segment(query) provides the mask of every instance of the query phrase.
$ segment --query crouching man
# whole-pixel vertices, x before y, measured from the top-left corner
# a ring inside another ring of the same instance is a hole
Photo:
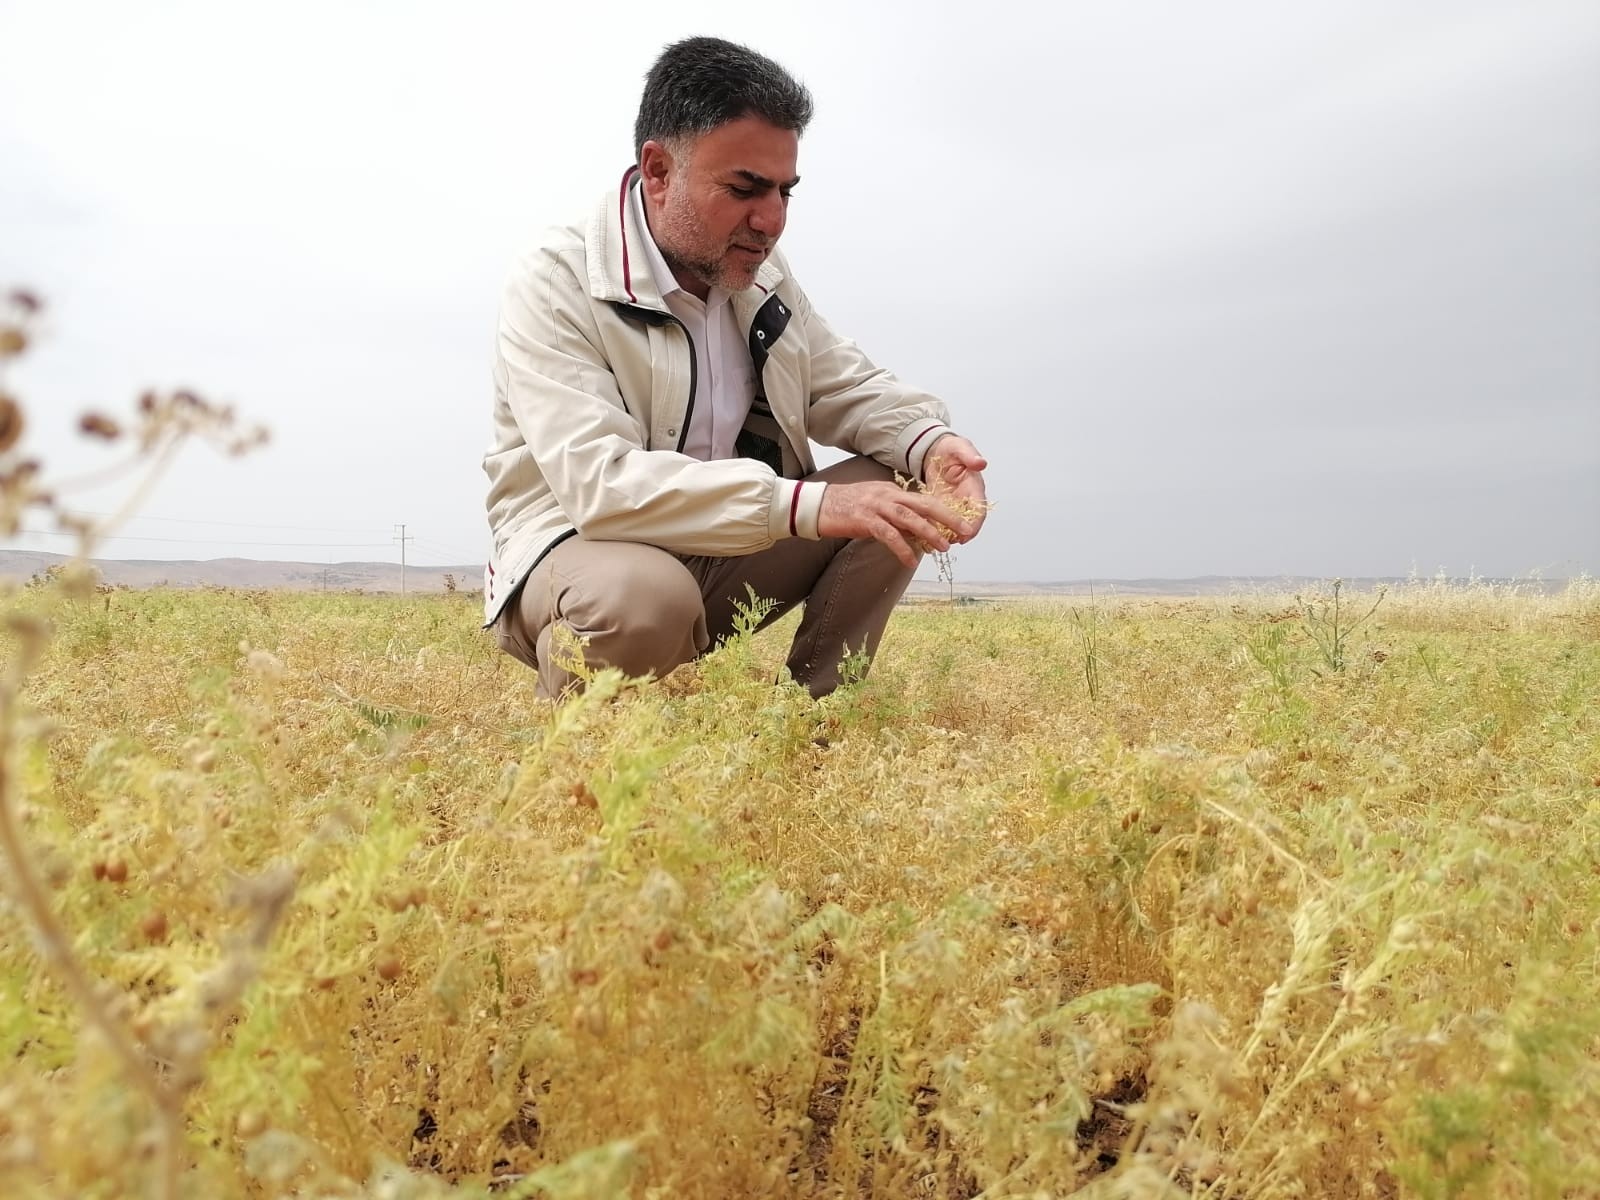
[[[944,404],[877,367],[819,316],[777,252],[797,176],[798,144],[813,111],[810,93],[772,60],[713,38],[694,38],[667,47],[648,74],[634,131],[635,162],[583,224],[553,231],[518,261],[502,297],[495,354],[493,440],[484,460],[493,551],[485,579],[486,617],[503,648],[538,671],[540,694],[556,698],[576,685],[572,654],[579,645],[586,665],[662,677],[729,634],[748,589],[776,603],[767,620],[805,606],[787,663],[792,676],[819,698],[837,687],[845,654],[874,651],[925,546],[941,550],[975,537],[982,523],[985,461],[970,441],[952,432]],[[856,456],[819,471],[810,452],[813,439]],[[937,494],[901,489],[894,474],[937,484]]]

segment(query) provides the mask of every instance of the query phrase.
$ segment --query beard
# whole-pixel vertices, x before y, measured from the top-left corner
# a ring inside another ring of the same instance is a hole
[[[706,286],[720,288],[729,292],[742,291],[752,285],[760,264],[733,260],[729,255],[735,244],[768,248],[774,243],[750,229],[741,229],[729,240],[721,241],[709,234],[684,189],[670,188],[653,234],[663,257],[674,270],[690,276]]]

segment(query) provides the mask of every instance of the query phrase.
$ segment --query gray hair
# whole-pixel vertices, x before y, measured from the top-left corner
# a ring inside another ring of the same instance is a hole
[[[814,113],[810,92],[781,66],[753,50],[718,38],[694,37],[666,46],[647,75],[633,134],[636,162],[646,141],[665,143],[698,137],[728,122],[753,115],[778,128],[802,134]]]

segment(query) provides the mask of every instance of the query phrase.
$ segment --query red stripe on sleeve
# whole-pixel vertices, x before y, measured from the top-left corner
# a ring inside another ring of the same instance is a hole
[[[792,536],[798,536],[797,525],[797,518],[798,502],[803,482],[796,482],[791,498],[791,507],[789,519],[789,531]]]
[[[907,464],[908,472],[911,468],[911,458],[916,446],[927,434],[935,431],[940,426],[932,426],[925,430],[916,437],[907,449]]]

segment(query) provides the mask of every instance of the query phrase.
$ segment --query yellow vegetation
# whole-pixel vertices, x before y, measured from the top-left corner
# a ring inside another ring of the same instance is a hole
[[[5,785],[45,896],[116,1038],[95,1031],[12,885],[0,921],[0,1192],[9,1197],[191,1196],[914,1197],[1573,1197],[1599,1194],[1600,652],[1600,589],[1582,582],[1556,594],[1425,585],[1400,588],[1326,660],[1328,604],[1286,597],[909,607],[895,618],[874,675],[818,704],[776,677],[784,633],[743,638],[659,684],[632,685],[608,675],[561,709],[534,699],[532,674],[492,648],[470,600],[204,592],[25,589],[6,600],[10,662],[55,623],[44,656],[9,709]],[[160,1152],[164,1104],[178,1144]]]

